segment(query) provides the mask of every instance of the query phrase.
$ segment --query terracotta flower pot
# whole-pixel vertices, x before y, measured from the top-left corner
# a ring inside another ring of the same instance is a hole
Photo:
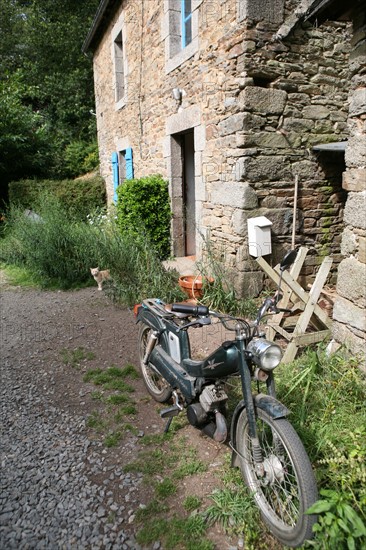
[[[202,288],[204,283],[213,283],[213,279],[210,277],[205,277],[193,275],[182,275],[178,281],[179,285],[189,298],[198,299],[202,297],[203,293]]]

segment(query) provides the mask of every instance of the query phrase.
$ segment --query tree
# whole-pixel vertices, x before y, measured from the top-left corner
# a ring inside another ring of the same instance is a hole
[[[1,132],[0,153],[4,158],[0,166],[0,181],[5,182],[15,177],[28,177],[42,173],[49,177],[62,177],[71,175],[65,169],[65,150],[75,141],[89,147],[96,135],[95,117],[90,113],[94,108],[92,61],[81,52],[82,45],[100,0],[0,0],[0,115],[5,117],[0,123]],[[13,158],[17,159],[13,170],[8,171]]]

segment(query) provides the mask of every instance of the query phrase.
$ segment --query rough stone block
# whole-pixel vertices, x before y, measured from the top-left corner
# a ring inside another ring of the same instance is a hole
[[[248,18],[257,21],[266,21],[279,24],[283,22],[284,0],[240,0],[237,4],[238,13],[237,16],[239,21],[242,21]]]
[[[233,115],[232,115],[220,122],[218,126],[220,135],[223,136],[235,133],[244,129],[244,122],[246,117],[246,113],[238,113]]]
[[[364,264],[366,264],[366,238],[364,237],[360,237],[359,240],[359,245],[358,260]]]
[[[341,251],[342,255],[347,256],[355,253],[357,245],[356,235],[354,233],[350,228],[346,227],[342,235],[341,247]]]
[[[239,208],[250,209],[256,208],[258,204],[258,199],[254,190],[247,183],[229,182],[217,182],[212,184],[211,191],[211,202],[217,204]]]
[[[258,296],[262,290],[263,286],[264,273],[258,272],[250,272],[238,273],[234,283],[235,289],[238,295],[239,296],[245,298],[252,298]]]
[[[349,112],[349,116],[358,116],[366,113],[366,88],[359,88],[353,92],[350,99]]]
[[[263,114],[266,115],[279,115],[283,113],[287,99],[287,93],[282,90],[252,86],[247,86],[240,94],[240,102],[245,110]]]
[[[345,224],[362,229],[366,229],[366,191],[358,193],[349,193],[344,212],[344,220]]]
[[[320,105],[310,105],[303,108],[303,114],[304,118],[316,120],[328,118],[330,114],[330,109],[324,106]]]
[[[366,168],[360,168],[358,169],[349,169],[343,173],[343,180],[342,184],[343,188],[349,191],[366,191]]]
[[[358,306],[363,307],[366,305],[366,274],[365,265],[354,258],[346,258],[338,265],[337,292],[341,295],[358,304]]]
[[[365,332],[366,330],[366,318],[364,309],[357,306],[351,302],[342,297],[338,297],[335,302],[333,312],[333,317],[334,321],[337,321],[351,326],[360,331]]]
[[[355,333],[342,323],[337,322],[333,322],[332,331],[333,336],[335,340],[342,343],[347,345],[351,352],[356,355],[360,355],[363,369],[365,370],[365,355],[366,343],[365,338],[360,335],[356,335]]]
[[[348,139],[348,143],[346,149],[345,155],[346,165],[350,167],[356,168],[366,166],[366,135],[353,135]]]
[[[238,160],[235,169],[235,173],[237,180],[246,180],[255,182],[262,181],[269,181],[285,179],[291,177],[290,167],[285,157],[260,156],[255,158],[248,157],[244,157]]]

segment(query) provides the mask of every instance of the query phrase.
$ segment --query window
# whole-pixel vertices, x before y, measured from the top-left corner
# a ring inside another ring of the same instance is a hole
[[[199,26],[199,10],[202,0],[167,0],[164,3],[165,8],[164,17],[164,23],[162,26],[162,38],[165,42],[166,74],[170,72],[192,57],[199,50],[199,40],[198,36]]]
[[[113,184],[114,194],[113,198],[115,205],[117,202],[117,190],[118,186],[122,184],[126,179],[133,179],[134,175],[133,162],[132,148],[127,148],[127,149],[117,152],[112,153],[112,166]]]
[[[124,20],[124,15],[123,11],[112,29],[111,38],[111,53],[113,64],[113,70],[112,74],[113,78],[113,86],[115,98],[115,107],[117,111],[125,106],[127,98],[127,87],[128,69],[126,51],[126,28]]]
[[[124,62],[123,47],[122,30],[117,35],[114,41],[114,56],[115,78],[115,98],[116,102],[120,101],[124,96],[125,91],[124,76]]]
[[[181,0],[181,37],[182,49],[192,42],[192,5],[191,0]]]

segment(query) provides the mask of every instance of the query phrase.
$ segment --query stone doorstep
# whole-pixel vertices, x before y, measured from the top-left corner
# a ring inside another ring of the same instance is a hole
[[[178,257],[171,260],[167,260],[162,262],[164,267],[167,269],[174,269],[178,271],[180,275],[193,275],[197,273],[195,261],[195,256],[188,256],[184,257]]]

